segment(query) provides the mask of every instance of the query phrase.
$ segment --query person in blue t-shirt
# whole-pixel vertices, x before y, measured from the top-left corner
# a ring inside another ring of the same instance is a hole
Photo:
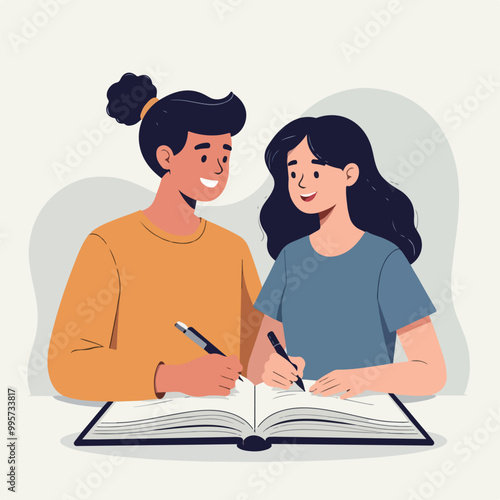
[[[446,368],[438,340],[429,316],[436,310],[411,266],[421,253],[422,243],[414,223],[414,208],[407,196],[383,179],[376,166],[370,142],[361,128],[351,120],[340,116],[323,116],[318,118],[304,117],[293,121],[276,134],[265,152],[266,163],[275,181],[274,189],[262,209],[260,219],[268,238],[268,249],[275,262],[254,306],[265,315],[250,360],[248,375],[253,382],[288,389],[298,376],[317,380],[309,389],[315,394],[327,395],[338,394],[344,399],[368,390],[411,395],[424,395],[437,393],[446,383]],[[275,352],[266,336],[271,329],[286,349],[297,369]],[[408,361],[393,363],[396,338],[400,340]]]

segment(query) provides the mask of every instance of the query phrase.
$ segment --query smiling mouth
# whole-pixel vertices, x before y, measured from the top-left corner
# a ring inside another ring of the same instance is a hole
[[[201,183],[205,186],[209,188],[213,188],[216,187],[219,181],[217,180],[211,180],[203,178],[200,178]]]
[[[318,192],[314,192],[312,193],[311,193],[303,195],[302,194],[300,195],[303,201],[304,201],[308,202],[313,200],[317,193]]]

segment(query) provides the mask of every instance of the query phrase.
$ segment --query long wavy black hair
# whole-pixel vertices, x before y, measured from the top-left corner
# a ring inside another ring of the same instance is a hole
[[[292,202],[288,188],[287,153],[293,149],[306,137],[310,149],[314,156],[331,167],[343,169],[351,162],[359,166],[359,177],[355,183],[347,188],[347,201],[350,218],[356,227],[389,240],[399,247],[410,263],[414,262],[421,252],[422,242],[414,222],[415,215],[412,203],[406,195],[384,179],[378,171],[369,139],[364,132],[354,121],[341,116],[329,115],[316,118],[310,117],[298,118],[285,126],[277,133],[268,146],[265,153],[266,164],[274,180],[274,189],[261,210],[260,219],[262,226],[268,237],[267,248],[274,260],[287,244],[312,233],[320,228],[319,214],[307,214],[300,211]]]

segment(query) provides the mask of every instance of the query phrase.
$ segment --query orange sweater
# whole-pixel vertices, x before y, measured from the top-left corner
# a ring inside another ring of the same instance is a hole
[[[48,367],[51,380],[57,391],[68,397],[89,400],[138,400],[155,398],[154,378],[158,363],[181,364],[206,353],[173,326],[177,320],[194,327],[227,355],[238,354],[245,369],[262,316],[252,306],[260,290],[260,282],[250,252],[244,240],[229,231],[202,219],[196,233],[186,236],[172,235],[153,225],[140,210],[100,226],[87,237],[80,250],[67,283],[55,322],[48,354]]]

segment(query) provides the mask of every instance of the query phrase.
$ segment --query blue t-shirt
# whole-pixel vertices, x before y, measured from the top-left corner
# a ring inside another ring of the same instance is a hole
[[[288,244],[280,253],[255,303],[255,308],[267,315],[283,323],[288,355],[304,357],[306,363],[304,378],[317,379],[336,369],[347,369],[392,363],[397,330],[435,312],[435,308],[407,259],[398,247],[384,238],[365,232],[356,245],[344,254],[332,257],[323,256],[315,251],[308,236]]]

